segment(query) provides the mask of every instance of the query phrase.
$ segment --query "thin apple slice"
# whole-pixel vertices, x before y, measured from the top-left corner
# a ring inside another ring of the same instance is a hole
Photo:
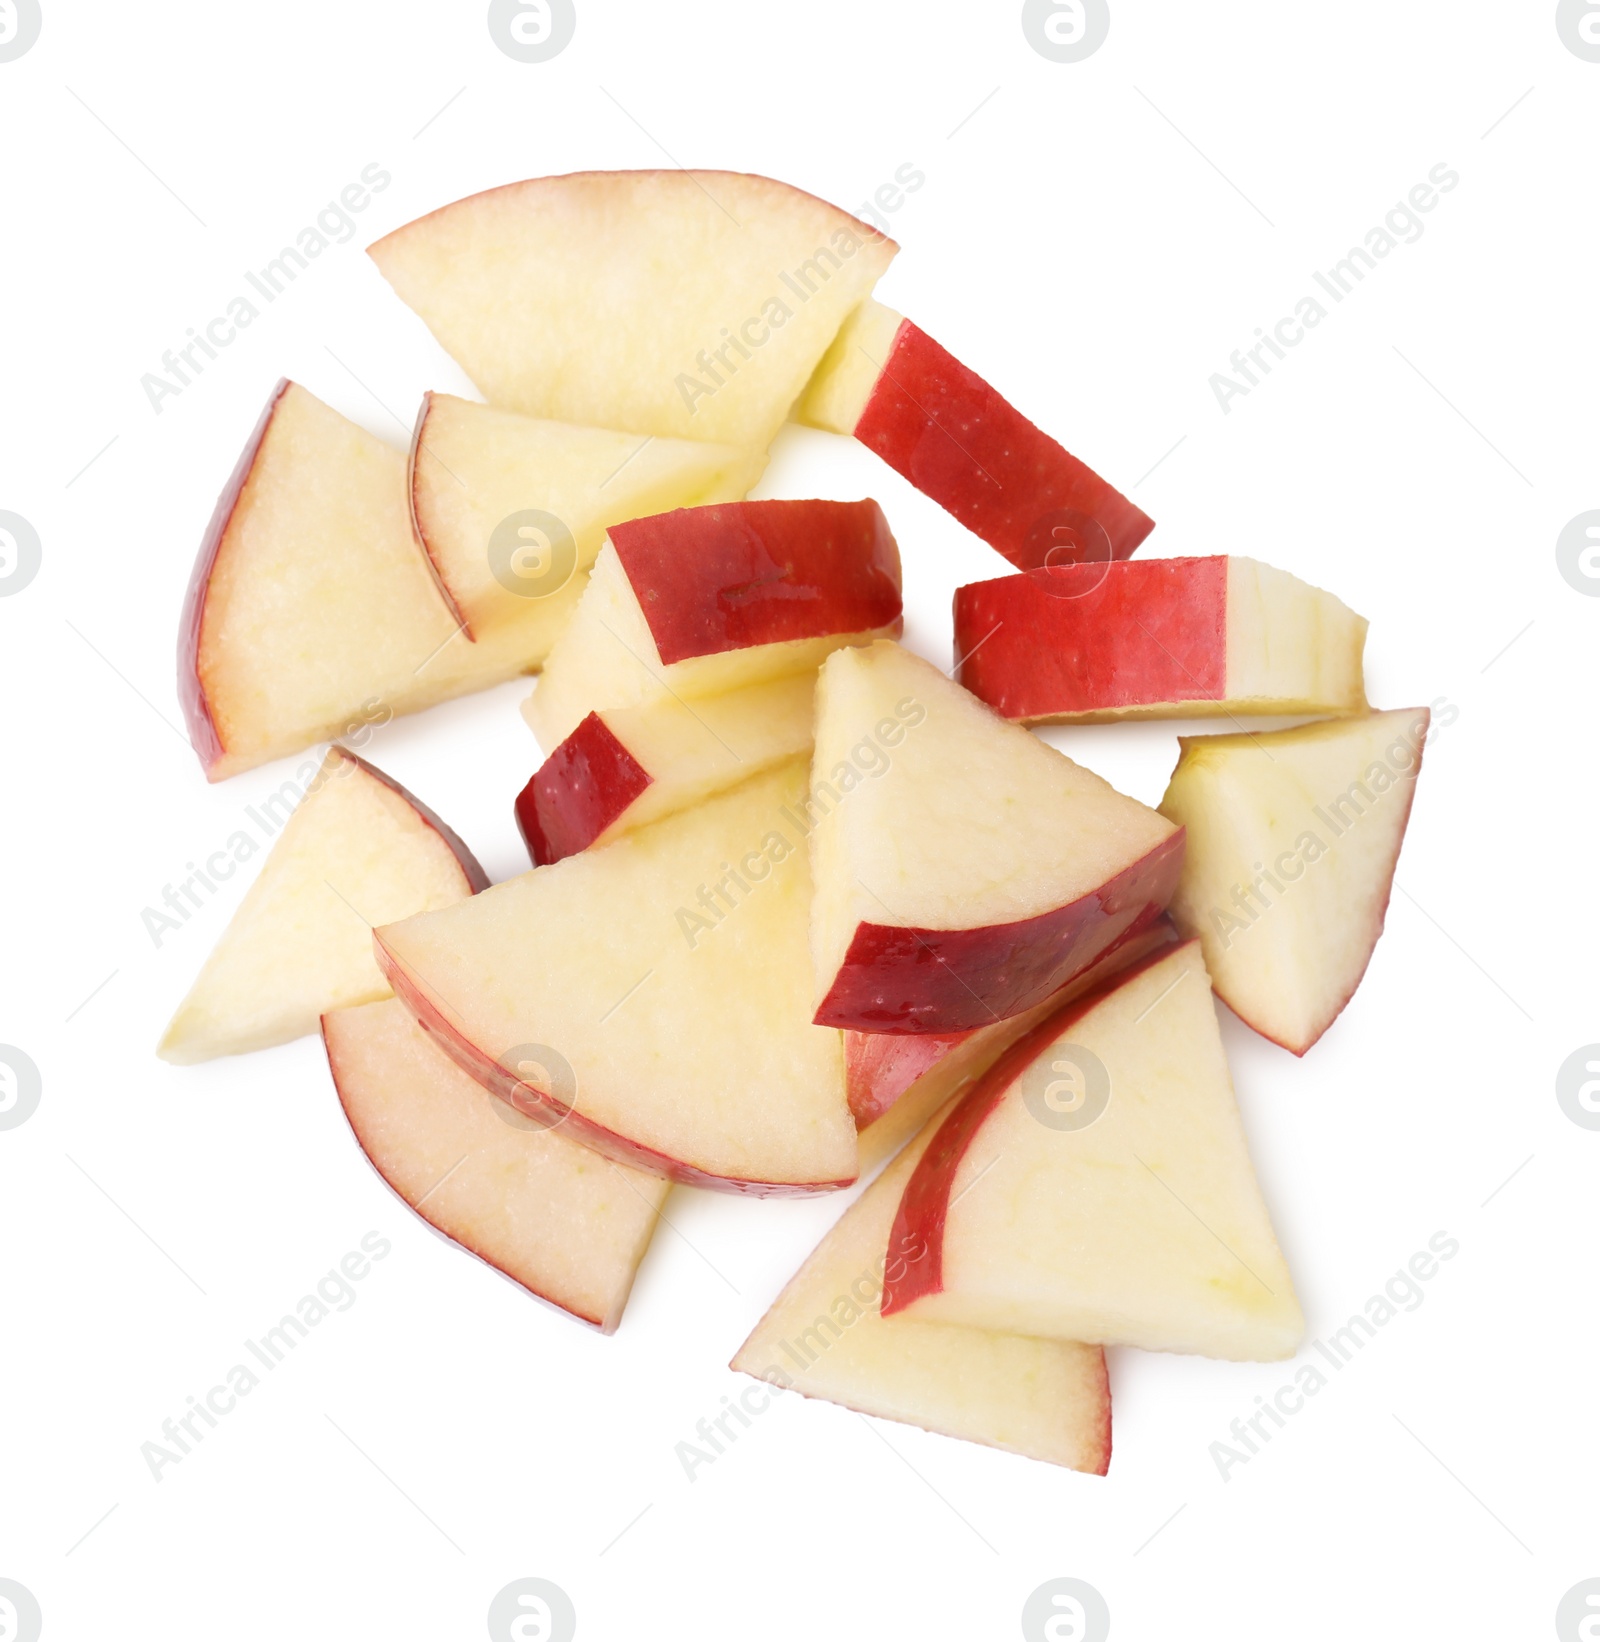
[[[926,662],[889,642],[830,656],[819,680],[810,814],[817,818],[812,844],[817,890],[812,923],[818,1023],[869,1032],[957,1032],[1014,1016],[1043,1002],[1126,935],[1155,921],[1175,889],[1183,851],[1182,831],[1022,729],[1006,723]],[[886,724],[901,732],[867,777],[853,760],[854,750],[878,736]]]
[[[551,754],[516,799],[517,822],[535,865],[545,865],[688,807],[810,750],[815,678],[804,674],[690,701],[667,695],[642,705],[590,714]]]
[[[725,172],[663,170],[589,173],[532,179],[471,196],[405,225],[368,249],[384,276],[491,402],[529,416],[766,449],[846,317],[870,292],[898,249],[894,242],[839,209],[772,179]]]
[[[1254,1361],[1291,1357],[1304,1333],[1303,1318],[1251,1166],[1198,941],[1148,958],[1042,1023],[1003,1055],[947,1116],[904,1187],[888,1246],[910,1251],[900,1269],[888,1271],[882,1307],[886,1315],[1055,1338]]]
[[[870,299],[848,319],[822,361],[799,406],[797,420],[854,437],[1022,570],[1048,564],[1126,559],[1153,530],[1153,521],[910,321]]]
[[[1255,1031],[1302,1056],[1332,1024],[1355,992],[1383,929],[1396,865],[1407,826],[1430,722],[1428,709],[1412,707],[1270,733],[1186,738],[1161,809],[1189,830],[1189,851],[1171,913],[1183,932],[1200,938],[1218,995]]]
[[[1111,1452],[1111,1401],[1104,1354],[1099,1347],[885,1317],[879,1311],[885,1275],[897,1273],[912,1250],[895,1248],[890,1237],[901,1193],[934,1132],[931,1127],[913,1143],[845,1214],[789,1283],[733,1359],[730,1367],[778,1386],[865,1413],[1097,1475],[1106,1474]]]
[[[590,713],[667,697],[694,698],[813,671],[832,650],[900,630],[902,612],[898,548],[877,503],[803,500],[745,502],[678,511],[613,527],[576,614],[552,652],[525,715],[543,747],[552,752]]]
[[[811,1024],[805,927],[812,888],[797,807],[805,797],[806,765],[799,759],[699,806],[495,887],[462,908],[450,908],[376,930],[379,957],[398,996],[459,1064],[511,1104],[616,1159],[686,1183],[755,1194],[815,1191],[847,1185],[856,1176],[856,1139],[846,1096],[840,1035]],[[526,1062],[542,1068],[537,1081],[520,1070]]]
[[[336,1090],[357,1142],[384,1181],[426,1222],[542,1299],[610,1334],[618,1323],[669,1188],[666,1182],[599,1157],[564,1134],[543,1129],[495,1100],[439,1050],[396,999],[389,999],[323,1015],[322,1032]]]
[[[184,1065],[274,1045],[314,1032],[323,1012],[387,997],[390,990],[372,954],[371,925],[456,903],[487,887],[487,875],[459,838],[411,794],[360,758],[336,746],[330,749],[303,799],[282,828],[263,867],[170,1023],[157,1050],[165,1060]]]
[[[1150,718],[1290,714],[1352,714],[1366,711],[1362,657],[1368,623],[1332,595],[1259,561],[1237,557],[1204,557],[1063,566],[962,586],[955,597],[955,643],[962,684],[1008,719],[1028,723],[1095,722]]]
[[[590,569],[610,525],[680,507],[742,498],[759,478],[766,456],[724,445],[658,438],[528,418],[443,394],[426,394],[409,450],[408,487],[414,532],[460,624],[475,638],[497,627],[528,624],[544,606],[555,609],[563,621],[571,607],[547,602],[577,573]]]

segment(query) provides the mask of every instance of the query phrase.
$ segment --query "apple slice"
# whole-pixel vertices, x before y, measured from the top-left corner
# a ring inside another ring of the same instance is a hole
[[[756,1194],[817,1191],[849,1184],[856,1176],[856,1141],[846,1096],[840,1035],[811,1024],[805,928],[812,889],[797,806],[805,794],[806,764],[799,759],[697,807],[494,887],[462,908],[449,908],[376,930],[379,957],[399,997],[459,1064],[509,1103],[617,1160],[690,1184]],[[526,1062],[542,1068],[537,1082],[520,1070]]]
[[[157,1049],[162,1058],[182,1065],[275,1045],[315,1031],[325,1011],[384,998],[390,990],[372,954],[371,925],[462,901],[489,884],[482,868],[456,835],[405,789],[345,749],[333,747],[273,845],[271,853],[175,1014]]]
[[[516,819],[535,865],[545,865],[687,807],[810,750],[815,677],[805,674],[690,701],[666,695],[636,707],[591,713],[544,762],[515,801]]]
[[[213,782],[379,719],[409,711],[531,671],[544,659],[562,613],[576,606],[581,577],[544,602],[529,627],[508,627],[476,646],[460,631],[412,537],[406,501],[405,457],[287,380],[275,391],[215,510],[190,583],[179,635],[179,692],[192,744]]]
[[[610,1334],[618,1323],[669,1188],[666,1182],[601,1158],[562,1133],[545,1130],[499,1103],[437,1048],[396,999],[390,999],[324,1014],[321,1027],[336,1090],[357,1142],[384,1181],[431,1226],[544,1300]]]
[[[1022,570],[1049,564],[1126,559],[1153,530],[1153,520],[1047,435],[913,323],[870,299],[842,327],[799,404],[798,421],[854,437]]]
[[[1146,959],[1042,1023],[1003,1055],[947,1115],[904,1188],[888,1246],[910,1250],[901,1268],[886,1274],[884,1315],[1055,1338],[1254,1361],[1287,1359],[1301,1340],[1305,1324],[1252,1169],[1198,941]]]
[[[409,455],[408,481],[413,529],[459,622],[474,638],[495,627],[529,623],[544,606],[564,620],[571,607],[547,602],[577,573],[591,568],[607,528],[623,521],[688,505],[742,498],[759,477],[766,456],[722,445],[665,439],[528,418],[443,394],[425,395]]]
[[[542,746],[552,752],[591,712],[634,705],[664,696],[698,697],[814,670],[832,650],[900,630],[902,614],[899,551],[881,510],[874,501],[770,500],[686,509],[613,527],[574,618],[552,652],[526,715]]]
[[[1104,1352],[1097,1347],[882,1316],[879,1307],[886,1271],[893,1276],[913,1250],[895,1248],[890,1235],[901,1193],[934,1132],[930,1128],[912,1144],[848,1211],[808,1259],[734,1357],[730,1367],[765,1381],[865,1413],[1099,1475],[1107,1473],[1111,1450],[1111,1402]]]
[[[1428,709],[1412,707],[1270,733],[1186,738],[1161,809],[1189,831],[1189,851],[1171,913],[1185,934],[1199,936],[1219,996],[1255,1031],[1302,1056],[1334,1021],[1357,989],[1383,928],[1395,869],[1408,821],[1430,721]]]
[[[868,295],[899,247],[843,211],[782,183],[754,175],[679,170],[589,173],[533,179],[470,196],[398,229],[368,249],[384,276],[491,402],[527,416],[766,449],[849,312]]]
[[[817,890],[812,919],[818,1022],[857,1031],[910,1033],[962,1031],[1016,1015],[1047,999],[1131,931],[1154,922],[1175,889],[1183,851],[1183,832],[1019,727],[1007,724],[929,664],[890,642],[831,655],[819,679],[813,785],[807,812],[815,821],[812,848]],[[886,746],[865,776],[856,751],[876,739]]]
[[[1332,595],[1248,557],[1204,557],[1061,566],[964,586],[955,595],[955,642],[962,684],[1009,719],[1028,723],[1095,722],[1145,718],[1365,712],[1362,658],[1368,624]]]

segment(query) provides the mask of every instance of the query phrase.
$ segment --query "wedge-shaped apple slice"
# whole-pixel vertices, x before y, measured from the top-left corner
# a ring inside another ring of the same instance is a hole
[[[165,1059],[182,1065],[274,1045],[314,1032],[323,1012],[386,997],[390,990],[373,956],[370,925],[460,902],[489,884],[484,871],[459,838],[412,795],[354,754],[332,747],[303,799],[285,824],[264,865],[170,1023],[157,1051]]]
[[[849,312],[867,296],[898,250],[895,243],[844,212],[787,185],[754,175],[672,170],[586,173],[528,180],[471,196],[402,227],[369,249],[382,274],[491,402],[527,415],[651,434],[766,448]]]
[[[955,1032],[992,1024],[1043,1002],[1129,933],[1155,921],[1176,887],[1183,849],[1182,831],[1022,729],[1006,723],[926,662],[889,642],[831,655],[820,674],[810,813],[816,817],[812,860],[818,888],[811,922],[819,1023],[868,1032]],[[898,719],[904,730],[870,775],[862,776],[852,751]]]
[[[808,1259],[734,1357],[730,1367],[776,1385],[855,1410],[1102,1476],[1111,1454],[1111,1400],[1103,1350],[1097,1347],[881,1316],[880,1303],[885,1277],[900,1272],[913,1248],[895,1248],[890,1235],[902,1191],[931,1137],[931,1129],[918,1138],[849,1210]]]
[[[851,316],[823,359],[798,408],[799,421],[855,437],[987,543],[1024,570],[1048,564],[1126,559],[1154,528],[1152,520],[910,321],[871,299]]]
[[[179,636],[179,691],[191,740],[210,780],[216,780],[368,724],[502,681],[538,666],[581,591],[581,575],[543,602],[523,626],[508,626],[475,645],[460,631],[412,537],[406,501],[405,458],[295,384],[280,382],[216,509],[195,565]]]
[[[882,1308],[886,1315],[1055,1338],[1247,1360],[1278,1360],[1292,1355],[1303,1335],[1303,1318],[1255,1178],[1226,1063],[1198,941],[1154,955],[1041,1024],[1004,1054],[947,1115],[904,1187],[888,1247],[910,1250],[901,1268],[888,1271]]]
[[[1266,734],[1186,738],[1161,810],[1188,830],[1189,851],[1171,913],[1184,933],[1200,937],[1218,995],[1255,1030],[1297,1054],[1304,1054],[1336,1019],[1359,985],[1382,930],[1430,722],[1429,710],[1415,707]]]
[[[390,999],[323,1015],[322,1032],[338,1096],[360,1147],[388,1186],[429,1224],[539,1297],[610,1334],[616,1328],[669,1188],[663,1180],[603,1159],[562,1133],[541,1128],[498,1102],[439,1050],[396,999]]]
[[[608,527],[623,521],[691,505],[742,498],[759,477],[766,457],[725,445],[657,438],[528,418],[443,394],[425,395],[410,449],[408,480],[413,529],[459,622],[474,638],[497,627],[525,624],[577,573],[591,568]],[[557,623],[570,614],[570,603],[556,601]]]
[[[535,865],[545,865],[687,807],[810,750],[815,677],[805,674],[691,701],[667,695],[639,706],[590,714],[545,761],[515,801],[516,819]]]
[[[955,644],[962,684],[1009,719],[1030,723],[1257,714],[1348,714],[1366,711],[1362,656],[1368,624],[1332,595],[1251,558],[1210,556],[1064,566],[962,586],[955,596]]]
[[[692,698],[813,671],[832,650],[900,630],[902,612],[899,551],[880,508],[872,501],[769,500],[682,510],[613,527],[579,608],[552,652],[525,715],[544,749],[552,752],[590,713],[671,696]]]
[[[611,1157],[686,1183],[756,1194],[823,1190],[848,1184],[856,1175],[856,1134],[848,1111],[840,1034],[812,1025],[805,931],[811,888],[800,816],[807,773],[802,759],[675,816],[497,886],[463,907],[429,914],[376,930],[380,959],[398,996],[461,1066],[513,1105]]]

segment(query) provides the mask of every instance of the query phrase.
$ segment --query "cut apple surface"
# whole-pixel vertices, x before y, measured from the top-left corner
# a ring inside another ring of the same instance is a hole
[[[893,242],[844,212],[788,185],[753,175],[679,170],[583,173],[518,182],[460,200],[400,228],[369,249],[383,275],[492,403],[529,415],[634,432],[766,448],[848,314],[867,296],[898,250]]]
[[[812,1023],[806,931],[811,892],[802,818],[807,766],[799,759],[698,806],[474,896],[470,917],[450,908],[376,930],[380,958],[397,994],[459,1064],[512,1104],[616,1159],[687,1183],[756,1194],[821,1190],[846,1185],[856,1176],[856,1139],[846,1097],[841,1037]]]
[[[590,714],[549,756],[518,797],[514,810],[534,864],[545,865],[685,808],[810,750],[815,678],[804,674],[690,701],[667,695],[639,706]]]
[[[812,922],[818,1023],[864,1032],[947,1033],[988,1025],[1042,1003],[1130,932],[1154,922],[1175,889],[1183,851],[1183,831],[1018,727],[1006,723],[932,666],[890,642],[831,655],[819,678],[810,814],[816,893]]]
[[[1367,623],[1332,595],[1251,558],[1210,556],[1054,567],[960,587],[955,595],[955,645],[962,684],[1010,720],[1033,723],[1253,714],[1358,713],[1366,710],[1362,662]]]
[[[295,384],[282,382],[275,391],[218,504],[194,568],[179,634],[179,692],[191,740],[210,780],[216,780],[374,722],[502,681],[538,666],[554,638],[555,609],[576,606],[581,577],[544,603],[532,627],[507,627],[477,645],[461,632],[412,537],[406,498],[405,458]]]
[[[1304,1054],[1336,1019],[1360,983],[1382,930],[1430,722],[1428,709],[1412,707],[1270,733],[1186,738],[1161,809],[1189,831],[1189,851],[1171,913],[1183,932],[1200,938],[1218,995],[1253,1029],[1297,1054]]]
[[[916,487],[1023,570],[1047,564],[1126,559],[1155,527],[1143,512],[1009,404],[996,391],[910,321],[869,299],[847,321],[822,361],[799,406],[799,421],[856,437]]]
[[[274,1045],[314,1032],[323,1012],[386,997],[390,990],[372,953],[371,925],[460,902],[488,886],[486,874],[458,837],[412,795],[358,757],[336,746],[329,751],[307,793],[282,828],[264,865],[170,1023],[157,1050],[163,1058],[182,1065]]]
[[[549,608],[555,636],[571,609],[571,600],[550,602],[574,576],[591,568],[608,528],[623,521],[691,505],[742,498],[759,477],[766,457],[724,445],[644,436],[528,418],[443,394],[426,395],[410,448],[408,483],[414,531],[460,624],[475,638],[496,627],[528,624]]]
[[[321,1027],[336,1090],[357,1142],[384,1181],[429,1224],[536,1295],[608,1333],[615,1330],[670,1186],[658,1177],[625,1168],[505,1107],[444,1055],[395,998],[389,999],[324,1015]]]
[[[666,697],[697,698],[814,670],[831,651],[901,629],[900,555],[878,504],[804,500],[746,502],[682,510],[617,526],[612,531],[576,613],[557,643],[525,713],[542,746],[551,752],[591,713]]]
[[[1054,1338],[1245,1360],[1281,1360],[1295,1353],[1304,1322],[1250,1162],[1198,941],[1149,957],[1044,1022],[1004,1054],[948,1114],[906,1182],[888,1246],[911,1251],[886,1277],[884,1315]]]
[[[774,1303],[732,1361],[734,1370],[864,1413],[1104,1476],[1111,1453],[1111,1403],[1104,1353],[1099,1347],[885,1317],[879,1311],[885,1275],[893,1276],[913,1250],[896,1248],[890,1237],[902,1190],[933,1132],[918,1138],[845,1214]]]

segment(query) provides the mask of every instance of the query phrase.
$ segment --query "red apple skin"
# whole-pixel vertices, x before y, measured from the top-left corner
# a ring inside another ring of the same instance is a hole
[[[463,840],[436,813],[396,780],[345,747],[339,746],[341,755],[397,795],[412,808],[425,823],[441,837],[457,860],[474,895],[490,887],[490,880],[485,870]]]
[[[545,866],[587,848],[651,786],[652,778],[596,712],[591,712],[542,764],[514,802],[516,819],[535,866]]]
[[[440,565],[435,559],[422,524],[418,506],[418,457],[423,448],[426,425],[431,413],[434,395],[431,390],[424,393],[408,450],[406,476],[408,511],[412,535],[435,586],[457,626],[469,640],[475,642],[476,636],[445,580]]]
[[[211,712],[200,673],[200,652],[207,594],[217,557],[280,401],[292,383],[286,378],[279,379],[217,502],[193,567],[180,619],[177,654],[179,699],[190,741],[209,780],[215,780],[214,770],[226,752]]]
[[[534,1121],[549,1128],[565,1125],[568,1136],[610,1160],[683,1184],[719,1192],[758,1197],[805,1196],[842,1189],[855,1183],[853,1179],[811,1183],[775,1183],[714,1175],[616,1134],[535,1086],[523,1082],[460,1034],[382,941],[381,932],[374,931],[374,946],[378,963],[395,994],[442,1051],[485,1088]]]
[[[875,501],[767,500],[682,509],[614,526],[608,536],[641,607],[664,664],[761,645],[897,626],[902,614],[900,557],[886,519]]]
[[[980,537],[1022,569],[1038,568],[1057,541],[1049,527],[1049,516],[1065,510],[1096,522],[1104,529],[1113,561],[1130,556],[1155,526],[1143,512],[1009,404],[996,391],[910,321],[901,322],[853,435]]]
[[[1222,700],[1226,695],[1228,559],[1223,555],[1190,558],[1056,566],[959,587],[954,600],[956,655],[962,658],[959,682],[1009,720],[1033,724],[1062,716],[1170,702]]]
[[[929,930],[859,923],[834,981],[815,1016],[815,1024],[881,1034],[959,1033],[1016,1015],[1040,1003],[1100,959],[1117,942],[1155,922],[1175,894],[1183,859],[1185,836],[1182,828],[1094,891],[1067,905],[1016,923],[963,930]]]
[[[1022,1037],[994,1062],[946,1117],[905,1185],[888,1245],[908,1250],[906,1258],[886,1273],[880,1311],[886,1317],[905,1309],[921,1296],[942,1292],[942,1253],[953,1182],[962,1159],[1016,1077],[1058,1035],[1100,1001],[1150,967],[1171,957],[1184,944],[1161,946],[1076,999]]]

